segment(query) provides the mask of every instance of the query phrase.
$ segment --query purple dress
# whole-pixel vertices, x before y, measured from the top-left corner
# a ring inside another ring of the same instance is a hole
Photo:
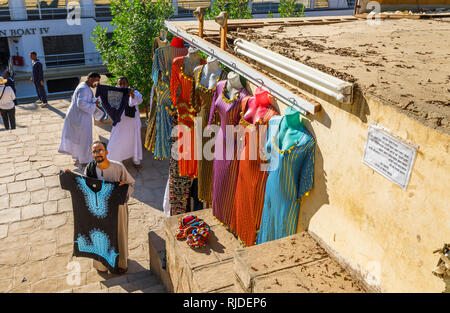
[[[235,126],[239,124],[240,116],[241,101],[249,94],[245,88],[241,89],[234,99],[228,100],[223,92],[226,87],[227,80],[223,80],[218,83],[212,101],[208,125],[212,123],[216,110],[220,118],[220,128],[217,135],[216,133],[213,169],[212,202],[213,215],[225,225],[230,225],[232,209],[238,172],[238,162],[236,159],[236,140],[235,136],[228,138],[226,136],[226,126],[231,125]],[[226,148],[228,144],[228,154]]]

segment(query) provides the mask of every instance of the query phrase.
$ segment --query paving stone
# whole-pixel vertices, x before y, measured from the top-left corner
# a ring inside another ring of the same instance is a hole
[[[48,279],[43,279],[40,281],[31,285],[31,292],[34,293],[53,293],[57,292],[58,279],[56,278],[46,278]]]
[[[38,178],[34,179],[31,179],[26,181],[26,186],[28,191],[33,192],[31,191],[36,191],[44,188],[45,186],[45,182],[44,178]]]
[[[59,227],[57,233],[56,237],[57,239],[57,244],[60,245],[66,244],[69,243],[73,243],[74,237],[74,230],[73,225],[70,225],[66,224],[66,225]]]
[[[14,171],[16,175],[18,175],[29,171],[32,170],[31,164],[29,163],[27,163],[23,165],[15,165]]]
[[[6,177],[15,174],[14,168],[14,164],[12,163],[2,163],[2,165],[0,165],[0,177]]]
[[[25,192],[10,194],[10,207],[19,207],[24,206],[30,204],[31,199],[31,195],[29,191],[28,193],[27,191]]]
[[[0,256],[0,265],[19,265],[24,264],[27,260],[28,262],[28,258],[30,251],[30,247],[25,245],[26,246],[17,247],[13,249],[6,249],[1,251]]]
[[[34,204],[23,207],[22,206],[21,213],[21,219],[23,220],[30,219],[43,216],[44,212],[43,211],[43,204],[41,203],[39,204]]]
[[[47,201],[48,197],[48,189],[44,188],[46,189],[43,189],[31,192],[31,202],[32,204],[43,203]]]
[[[4,279],[0,278],[0,292],[2,292],[2,293],[10,291],[13,287],[13,280],[11,279]]]
[[[99,292],[97,293],[107,292],[107,289],[102,289],[100,282],[95,282],[93,283],[87,284],[87,285],[75,288],[73,288],[73,293],[88,293]]]
[[[12,175],[11,175],[4,177],[0,177],[0,184],[6,184],[12,182],[16,181],[15,180],[16,175],[14,174]]]
[[[60,186],[59,176],[47,176],[49,177],[44,177],[45,185],[47,187],[55,187]]]
[[[69,264],[71,261],[71,256],[69,255],[63,255],[59,256],[52,256],[48,258],[43,261],[42,272],[44,277],[48,278],[51,277],[55,277],[63,275],[65,275],[71,271],[71,270],[67,268]]]
[[[56,214],[57,212],[57,201],[48,201],[44,203],[44,215],[49,215]]]
[[[52,165],[51,166],[39,169],[38,171],[45,177],[46,176],[54,176],[54,175],[59,173],[59,169],[56,166]]]
[[[42,262],[33,262],[31,263],[27,263],[23,265],[14,268],[14,277],[13,286],[16,287],[22,285],[27,285],[38,282],[42,279]]]
[[[20,208],[11,208],[9,209],[4,209],[0,210],[0,224],[5,224],[17,221],[21,220],[20,219]]]
[[[0,225],[0,239],[6,238],[8,234],[8,225]]]
[[[56,242],[51,242],[49,243],[39,244],[35,244],[31,246],[31,250],[30,261],[38,261],[46,259],[52,256],[56,255]]]
[[[7,189],[8,193],[17,193],[26,191],[26,183],[23,181],[19,181],[21,182],[16,182],[7,184]]]
[[[50,188],[49,191],[49,195],[48,200],[58,200],[63,199],[68,197],[67,193],[59,187],[54,187],[56,188]]]
[[[18,235],[27,234],[34,231],[39,229],[42,223],[42,219],[36,218],[38,219],[34,219],[28,220],[15,222],[11,224],[9,224],[8,235],[13,237],[11,238],[13,238]]]
[[[8,190],[7,192],[7,184],[3,184],[1,185],[0,186],[0,196],[2,196],[6,194],[7,194]]]
[[[56,229],[39,229],[33,231],[28,234],[28,243],[32,245],[36,245],[48,243],[52,242],[56,242]]]
[[[30,293],[31,291],[31,285],[24,285],[26,286],[21,285],[8,291],[10,293]]]
[[[67,218],[66,214],[54,214],[56,215],[45,216],[43,219],[42,227],[46,229],[50,229],[57,228],[67,223]]]
[[[0,279],[13,279],[14,277],[14,273],[15,267],[11,266],[4,265],[0,265]]]
[[[41,174],[36,170],[32,170],[16,175],[15,180],[16,181],[28,180],[31,179],[41,177]]]
[[[58,292],[71,289],[80,287],[86,285],[86,273],[81,272],[79,273],[71,273],[57,277],[57,290]]]
[[[72,200],[71,198],[67,198],[65,199],[61,199],[57,201],[57,203],[58,213],[67,212],[71,212],[72,210]]]

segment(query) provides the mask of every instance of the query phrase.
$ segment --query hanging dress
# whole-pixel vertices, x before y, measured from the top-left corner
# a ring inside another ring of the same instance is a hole
[[[239,122],[240,103],[248,94],[245,88],[242,88],[233,99],[227,99],[224,93],[228,80],[223,80],[218,83],[213,97],[208,125],[212,123],[216,110],[220,118],[220,127],[215,140],[215,145],[213,169],[212,202],[213,215],[226,226],[230,224],[233,202],[238,171],[238,163],[236,160],[236,138],[226,138],[226,126],[231,125],[236,126]],[[227,158],[227,141],[229,142],[228,147],[229,152]]]
[[[299,135],[296,142],[287,150],[281,150],[279,142],[279,129],[283,118],[279,116],[274,116],[269,122],[267,150],[270,156],[270,170],[266,185],[263,213],[261,220],[261,224],[257,238],[257,244],[282,238],[296,233],[297,225],[301,202],[301,198],[313,187],[314,171],[315,140],[305,127],[300,126]]]
[[[164,159],[169,158],[171,151],[171,142],[172,116],[176,111],[173,105],[170,95],[170,82],[172,62],[175,57],[186,55],[188,51],[187,48],[178,48],[170,46],[166,46],[157,49],[154,54],[152,70],[152,77],[156,91],[157,101],[156,136],[155,141],[155,145],[153,153],[155,158]],[[151,140],[146,141],[146,148],[151,149]],[[151,138],[150,133],[146,137]],[[147,132],[152,131],[147,128]],[[151,98],[149,102],[153,102]]]
[[[248,101],[256,101],[254,97],[247,97],[242,102],[241,118],[239,124],[244,128],[245,132],[240,137],[239,145],[243,146],[239,160],[239,170],[232,214],[230,227],[232,230],[246,246],[251,246],[255,244],[256,240],[256,233],[260,226],[263,207],[266,182],[268,175],[267,171],[261,168],[263,161],[260,157],[260,149],[264,149],[266,144],[267,132],[267,125],[272,117],[278,114],[273,107],[269,106],[265,114],[257,121],[252,125],[244,119]]]
[[[172,66],[172,72],[170,85],[172,101],[177,111],[178,119],[178,143],[182,145],[179,152],[179,174],[182,176],[187,176],[193,178],[197,177],[197,161],[195,157],[195,152],[194,124],[195,112],[192,103],[191,93],[193,85],[193,78],[185,74],[183,70],[185,57],[179,57],[174,59]],[[204,64],[204,60],[200,59],[200,64]],[[178,93],[179,87],[181,86],[179,96]]]
[[[212,184],[213,160],[208,160],[202,155],[203,149],[207,141],[212,139],[203,137],[203,133],[208,121],[213,97],[216,86],[210,89],[207,88],[201,85],[201,76],[205,65],[196,67],[193,74],[194,80],[194,86],[192,92],[192,103],[197,117],[200,117],[202,123],[201,128],[201,132],[197,133],[195,139],[198,145],[196,150],[198,155],[197,159],[198,171],[198,195],[199,201],[206,202],[207,208],[211,204],[212,198],[211,194]],[[217,82],[226,79],[226,74],[223,69],[217,78]],[[218,121],[214,121],[214,125],[218,123]]]
[[[155,142],[156,138],[156,131],[157,109],[157,99],[153,97],[155,86],[153,84],[151,92],[150,111],[148,119],[146,123],[147,127],[145,140],[144,145],[148,150],[154,153]],[[156,37],[153,42],[152,49],[152,58],[154,55],[155,51],[159,48],[170,45],[169,40],[163,41],[158,37]]]

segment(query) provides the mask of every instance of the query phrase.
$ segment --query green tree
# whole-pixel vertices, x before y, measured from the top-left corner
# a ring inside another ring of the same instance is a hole
[[[112,36],[107,36],[107,29],[99,25],[95,28],[91,39],[95,44],[112,77],[109,83],[121,76],[127,76],[131,87],[138,89],[143,94],[144,100],[141,106],[146,105],[150,96],[152,83],[151,79],[152,67],[152,49],[153,39],[158,36],[161,29],[162,29],[164,20],[172,16],[174,11],[169,0],[156,0],[154,3],[149,0],[111,0],[111,10],[113,17],[111,24],[115,27]]]
[[[280,0],[279,9],[280,17],[284,18],[285,17],[303,17],[304,15],[304,8],[303,4],[300,4],[300,9],[297,8],[297,0]]]
[[[249,4],[251,0],[215,0],[211,6],[205,10],[205,19],[209,20],[213,19],[218,15],[219,15],[221,11],[226,11],[228,14],[228,19],[252,19],[251,11],[249,8]]]

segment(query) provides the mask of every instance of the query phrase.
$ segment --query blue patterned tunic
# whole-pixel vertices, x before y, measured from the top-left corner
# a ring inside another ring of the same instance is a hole
[[[283,117],[279,116],[274,116],[269,123],[268,138],[266,146],[267,151],[270,155],[269,175],[267,179],[263,211],[260,229],[257,238],[257,244],[282,238],[296,233],[298,219],[301,202],[301,198],[313,187],[314,169],[315,140],[305,127],[301,126],[298,130],[299,134],[297,141],[290,149],[283,151],[277,147],[280,147],[278,134],[280,125]]]
[[[157,49],[154,54],[153,58],[152,73],[152,78],[157,96],[157,111],[156,132],[156,136],[154,154],[154,158],[169,158],[171,151],[171,143],[172,115],[176,110],[171,99],[169,83],[170,85],[172,63],[173,59],[180,56],[185,56],[188,52],[187,48],[178,48],[170,46],[166,46]],[[152,99],[150,99],[150,103],[152,103]]]

